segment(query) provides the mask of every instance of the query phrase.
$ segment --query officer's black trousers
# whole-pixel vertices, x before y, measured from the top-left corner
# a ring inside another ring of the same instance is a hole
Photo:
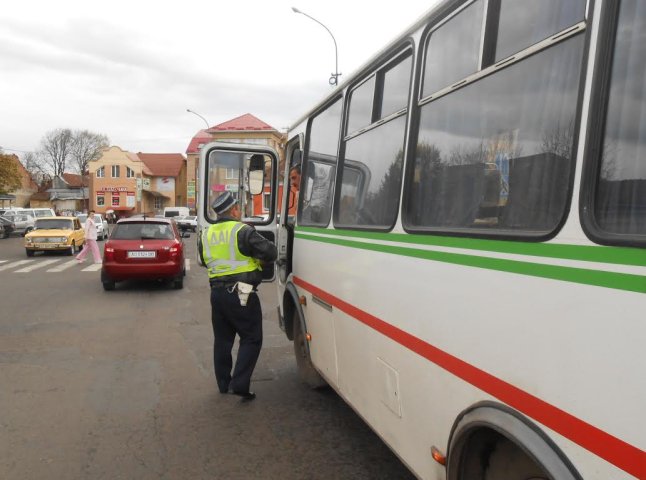
[[[262,329],[262,313],[258,295],[254,292],[250,294],[246,306],[241,306],[236,290],[230,293],[226,287],[211,288],[212,323],[214,335],[214,365],[215,375],[219,390],[224,393],[229,390],[237,392],[248,392],[252,374],[261,350],[263,334]],[[236,334],[241,338],[235,368],[232,374],[232,349]]]

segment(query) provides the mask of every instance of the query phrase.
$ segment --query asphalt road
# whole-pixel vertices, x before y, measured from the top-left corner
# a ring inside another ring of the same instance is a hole
[[[259,397],[251,403],[241,403],[237,397],[217,393],[212,371],[212,334],[205,272],[195,264],[195,235],[186,240],[190,262],[184,290],[174,290],[165,285],[145,282],[118,284],[115,291],[103,292],[97,269],[88,262],[79,267],[70,256],[50,255],[27,259],[19,236],[0,241],[0,479],[22,479],[406,479],[414,478],[385,445],[332,390],[313,391],[298,381],[291,344],[277,326],[275,286],[266,283],[261,289],[264,314],[264,346],[251,386]]]

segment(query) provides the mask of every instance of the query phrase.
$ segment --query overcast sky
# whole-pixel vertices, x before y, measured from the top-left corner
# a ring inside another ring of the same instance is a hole
[[[334,43],[326,30],[310,19],[291,10],[293,5],[329,27],[337,41],[339,71],[345,75],[353,72],[432,7],[438,0],[407,0],[374,6],[359,0],[280,0],[148,2],[114,0],[102,3],[85,0],[36,0],[6,4],[0,16],[0,145],[8,154],[36,150],[44,133],[57,128],[85,129],[108,135],[112,144],[133,152],[185,152],[191,137],[206,124],[197,116],[185,111],[188,107],[206,118],[211,127],[249,112],[279,130],[289,126],[331,90],[327,80],[334,69]]]

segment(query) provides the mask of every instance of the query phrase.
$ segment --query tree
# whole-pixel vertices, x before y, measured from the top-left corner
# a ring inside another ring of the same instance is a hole
[[[109,145],[109,140],[106,135],[94,133],[87,130],[73,132],[73,141],[70,150],[70,158],[75,169],[79,174],[84,175],[88,168],[88,163],[98,159],[101,155],[101,150]]]
[[[49,168],[53,176],[60,176],[65,172],[68,159],[71,153],[72,146],[74,142],[74,137],[71,129],[57,129],[47,133],[41,141],[41,149],[42,157],[45,163]]]
[[[38,152],[27,152],[22,159],[22,163],[34,182],[38,185],[40,189],[44,188],[47,183],[51,181],[51,176],[47,171],[46,167],[41,154]]]
[[[11,155],[0,153],[0,193],[5,194],[20,189],[22,182],[18,167],[16,163],[17,159],[16,155]]]

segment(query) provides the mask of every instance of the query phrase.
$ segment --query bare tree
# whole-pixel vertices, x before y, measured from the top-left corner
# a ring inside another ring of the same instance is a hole
[[[64,173],[66,169],[68,159],[71,153],[72,146],[74,142],[74,137],[70,129],[57,129],[47,133],[41,141],[41,152],[45,163],[49,168],[53,176],[58,176]]]
[[[109,146],[109,140],[106,135],[94,133],[87,130],[73,132],[73,140],[70,151],[70,158],[74,168],[79,174],[84,175],[87,170],[89,162],[98,159],[101,155],[101,150],[105,147]]]
[[[42,156],[39,152],[28,152],[22,157],[22,162],[25,168],[29,173],[33,181],[42,189],[51,179],[51,175],[47,172],[47,167]]]

